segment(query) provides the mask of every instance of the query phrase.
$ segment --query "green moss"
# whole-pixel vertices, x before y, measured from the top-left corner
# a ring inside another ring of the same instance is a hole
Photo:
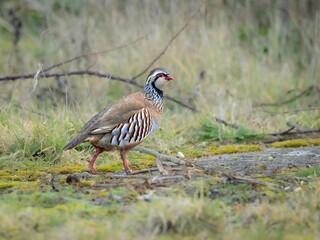
[[[2,178],[4,178],[11,175],[10,174],[8,171],[4,170],[0,170],[0,177]]]
[[[267,168],[265,164],[260,164],[258,167],[259,170],[261,171],[265,171]]]
[[[17,171],[12,172],[2,171],[0,174],[1,178],[3,179],[17,181],[34,181],[38,179],[40,177],[46,174],[44,173],[39,171],[23,170],[19,170]]]
[[[38,188],[38,183],[36,180],[40,177],[44,175],[45,173],[39,171],[23,170],[17,170],[19,171],[5,169],[7,170],[1,170],[0,173],[0,177],[2,181],[0,183],[0,189],[13,188],[23,191],[30,190],[37,190]]]
[[[112,162],[109,162],[104,164],[98,165],[96,166],[96,170],[100,172],[112,172],[121,171],[123,167],[122,162],[120,161],[116,161]]]
[[[86,180],[82,180],[80,181],[81,185],[81,186],[86,187],[91,187],[92,186],[94,182],[92,181]]]
[[[59,174],[63,174],[78,173],[83,172],[86,168],[83,166],[75,165],[69,165],[53,167],[48,170],[52,173]]]
[[[34,181],[35,182],[22,182],[12,181],[10,182],[6,181],[2,181],[4,182],[0,182],[0,189],[14,188],[21,191],[30,191],[37,190],[38,188],[38,182]]]
[[[15,183],[13,182],[0,182],[0,189],[4,189],[11,188],[15,186]]]
[[[39,186],[39,185],[38,181],[34,181],[32,182],[15,182],[15,188],[20,191],[34,191],[38,190]]]
[[[308,142],[312,145],[316,146],[320,146],[320,138],[315,138],[313,139],[307,139]]]
[[[144,155],[139,154],[141,155],[132,154],[128,159],[130,167],[132,170],[136,170],[148,168],[155,166],[156,164],[155,160],[156,158],[152,156],[143,154]],[[115,161],[109,162],[99,165],[96,166],[97,171],[104,172],[112,172],[121,171],[123,170],[123,166],[122,161],[118,160]]]
[[[262,146],[257,144],[251,144],[247,145],[243,144],[233,144],[229,145],[224,145],[216,147],[217,146],[211,145],[202,149],[200,148],[196,148],[192,149],[192,152],[185,152],[186,157],[189,158],[194,158],[211,155],[216,155],[225,154],[236,153],[249,152],[260,151],[264,150]]]
[[[275,142],[269,145],[272,147],[278,148],[291,147],[303,147],[315,145],[313,146],[319,146],[320,144],[320,138],[315,138],[317,139],[295,139],[279,142]]]
[[[97,195],[98,197],[103,198],[107,196],[108,196],[109,192],[105,190],[103,190],[97,193]]]
[[[205,155],[207,155],[204,150],[205,149],[197,148],[192,148],[191,151],[193,152],[187,152],[191,150],[187,150],[183,153],[185,153],[186,158],[196,158],[201,157]]]
[[[139,159],[132,158],[131,165],[133,170],[143,169],[152,167],[156,166],[156,158],[152,156],[148,155],[141,155],[137,158]]]
[[[249,145],[227,145],[216,147],[215,146],[208,149],[208,153],[213,155],[226,154],[234,153],[251,152],[264,150],[262,149],[264,148],[260,145],[253,144]]]

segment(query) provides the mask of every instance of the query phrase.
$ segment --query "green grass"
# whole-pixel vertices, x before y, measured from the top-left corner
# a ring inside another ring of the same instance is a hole
[[[200,133],[198,131],[199,139],[199,140],[203,141],[207,140],[216,141],[228,141],[239,142],[253,140],[260,140],[266,138],[266,137],[267,136],[262,133],[257,133],[243,126],[237,126],[237,128],[236,128],[229,126],[223,126],[222,124],[216,123],[211,119],[203,119],[201,123],[201,125],[199,129]]]
[[[298,172],[298,175],[301,177],[319,177],[320,175],[320,168],[319,166],[317,167],[302,169]]]
[[[59,186],[60,192],[30,192],[26,194],[14,191],[0,196],[1,205],[0,209],[1,217],[0,236],[6,239],[23,239],[27,236],[36,239],[58,237],[84,239],[89,237],[99,239],[107,237],[133,239],[142,237],[158,239],[169,238],[183,238],[192,235],[198,238],[222,237],[226,239],[259,238],[263,239],[278,238],[289,238],[298,239],[302,237],[315,238],[319,233],[319,226],[313,221],[319,217],[319,202],[316,192],[319,192],[319,180],[304,186],[300,191],[283,194],[275,191],[272,198],[264,196],[254,188],[247,185],[231,185],[218,189],[222,194],[213,198],[210,192],[217,186],[213,183],[203,182],[193,186],[193,191],[179,192],[168,195],[160,192],[156,193],[150,203],[135,199],[136,192],[127,204],[120,204],[110,199],[125,199],[130,193],[126,189],[115,191],[94,193],[89,189],[78,190],[67,187]]]
[[[203,114],[218,117],[245,127],[250,126],[250,131],[263,132],[276,131],[287,128],[286,123],[292,121],[302,128],[320,128],[320,122],[316,117],[320,110],[274,115],[259,110],[267,110],[273,112],[284,111],[317,106],[317,94],[314,92],[289,104],[276,108],[261,109],[252,106],[258,102],[277,102],[291,98],[311,85],[316,84],[319,77],[316,64],[319,60],[318,36],[313,25],[317,23],[311,17],[300,21],[293,19],[288,28],[289,37],[285,36],[281,20],[282,16],[276,3],[249,4],[245,6],[241,3],[229,3],[226,7],[221,3],[205,2],[200,14],[175,41],[155,65],[168,67],[175,79],[170,88],[166,89],[166,93],[179,99],[186,100],[196,85],[199,90],[194,104]],[[0,50],[0,75],[8,75],[32,73],[38,71],[38,63],[43,63],[45,67],[79,55],[109,49],[147,34],[148,37],[123,49],[61,66],[52,72],[62,72],[89,68],[93,70],[128,77],[135,75],[160,53],[165,44],[185,22],[195,9],[193,5],[176,1],[169,4],[160,2],[135,4],[115,3],[110,2],[100,5],[96,3],[63,3],[54,0],[47,8],[47,15],[39,11],[21,12],[21,18],[25,18],[24,33],[19,43],[19,53],[16,57],[10,46],[11,32],[4,32],[3,46]],[[59,81],[68,81],[68,89],[59,89],[71,95],[71,108],[83,120],[113,101],[138,89],[133,86],[109,80],[85,76],[65,76]],[[37,107],[40,112],[52,105],[64,105],[65,94],[57,94],[54,90],[58,85],[55,79],[40,79],[34,92],[31,79],[18,82],[0,82],[0,92],[7,100],[0,99],[6,104],[9,102],[35,109]],[[188,115],[188,111],[167,101],[166,106],[179,114],[184,111]],[[199,73],[205,70],[205,77],[198,83]],[[41,32],[41,22],[45,30],[41,36],[34,34]],[[136,80],[143,84],[146,74]],[[8,0],[2,7],[11,6]],[[250,10],[254,19],[249,22]],[[267,8],[269,14],[260,11]],[[303,41],[304,37],[314,44]],[[67,16],[68,21],[59,21]],[[17,1],[12,5],[20,5]],[[176,13],[168,15],[168,11]]]

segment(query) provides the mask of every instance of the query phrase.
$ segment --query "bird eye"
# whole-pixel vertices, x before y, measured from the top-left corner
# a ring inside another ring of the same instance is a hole
[[[156,76],[159,78],[163,77],[163,75],[164,74],[160,73]]]

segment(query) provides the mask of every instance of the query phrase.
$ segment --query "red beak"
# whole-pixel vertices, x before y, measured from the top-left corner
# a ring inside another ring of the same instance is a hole
[[[168,74],[169,75],[166,75],[165,79],[169,81],[174,79],[173,78],[172,76]]]

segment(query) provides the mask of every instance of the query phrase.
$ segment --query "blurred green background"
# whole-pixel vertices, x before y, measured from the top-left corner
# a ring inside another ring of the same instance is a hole
[[[92,1],[62,0],[42,1],[38,0],[18,1],[1,0],[0,5],[0,76],[36,73],[42,63],[44,68],[68,59],[81,55],[107,50],[127,43],[126,47],[110,52],[89,56],[54,69],[49,73],[65,73],[76,70],[89,70],[112,74],[128,78],[133,77],[144,69],[162,50],[170,39],[200,7],[200,11],[153,67],[162,66],[170,70],[175,80],[165,93],[196,107],[201,113],[246,125],[256,129],[271,131],[286,128],[286,124],[291,121],[303,128],[319,127],[319,69],[319,22],[319,0],[266,0],[260,1],[242,0],[190,1],[176,0],[154,1],[147,0],[135,1]],[[90,116],[103,107],[127,94],[139,90],[137,87],[111,80],[85,76],[68,76],[35,80],[0,81],[0,105],[2,109],[16,104],[24,108],[40,111],[45,107],[63,108],[68,105],[76,112]],[[298,95],[310,86],[314,86],[310,93],[295,101],[272,108],[257,108],[258,103],[282,102]],[[173,113],[192,115],[189,111],[167,100],[167,110]],[[137,80],[141,84],[145,82],[146,73]],[[287,111],[291,113],[280,114]]]

